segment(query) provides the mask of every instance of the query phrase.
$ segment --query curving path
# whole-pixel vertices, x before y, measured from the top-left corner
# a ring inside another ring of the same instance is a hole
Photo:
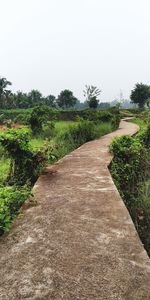
[[[107,167],[111,159],[108,147],[114,137],[126,134],[133,134],[139,129],[136,125],[122,121],[120,129],[97,140],[85,144],[59,161],[53,166],[47,168],[45,172],[39,179],[34,188],[35,197],[37,204],[33,206],[29,204],[24,207],[23,213],[17,220],[8,236],[3,236],[0,241],[0,300],[41,299],[88,300],[108,300],[117,299],[136,300],[141,299],[146,300],[150,299],[150,261],[139,239],[131,219],[113,182]]]

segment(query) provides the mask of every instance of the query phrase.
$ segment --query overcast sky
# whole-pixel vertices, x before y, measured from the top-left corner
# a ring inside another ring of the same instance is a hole
[[[124,98],[128,98],[131,90],[136,82],[142,82],[150,85],[150,0],[6,0],[4,1],[0,0],[0,9],[1,13],[0,22],[0,76],[5,77],[13,83],[13,91],[22,90],[27,92],[32,89],[39,89],[44,95],[53,94],[57,96],[60,91],[64,89],[71,89],[80,100],[83,100],[83,91],[85,84],[90,84],[95,85],[102,90],[101,97],[101,101],[110,101],[119,96],[122,89]]]

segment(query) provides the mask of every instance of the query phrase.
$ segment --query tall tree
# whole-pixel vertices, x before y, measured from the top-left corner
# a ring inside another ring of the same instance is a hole
[[[39,104],[43,103],[43,99],[42,95],[40,91],[36,90],[32,89],[34,90],[30,90],[32,91],[28,93],[28,97],[30,98],[31,105],[34,106],[38,105]]]
[[[46,105],[52,107],[52,108],[56,108],[56,100],[55,96],[51,95],[50,95],[46,97],[44,102],[45,102]]]
[[[7,86],[13,84],[5,78],[1,77],[0,78],[0,107],[6,106],[5,105],[6,97],[8,92],[7,87]]]
[[[56,101],[57,101],[58,106],[62,108],[67,108],[74,107],[76,103],[77,99],[74,96],[72,91],[65,89],[67,90],[61,91],[61,92]]]
[[[17,93],[13,95],[14,99],[15,106],[21,108],[28,108],[32,106],[32,103],[30,98],[27,93],[23,93],[22,91],[18,91]]]
[[[86,99],[86,103],[87,102],[89,107],[92,108],[97,108],[97,107],[99,103],[98,96],[100,95],[101,91],[102,90],[100,90],[95,86],[90,85],[86,85],[85,88],[85,90],[83,91],[85,99]]]
[[[134,88],[131,92],[130,98],[132,103],[138,104],[139,108],[143,109],[145,104],[146,104],[148,98],[150,98],[150,86],[149,86],[145,84],[139,83],[137,83]]]

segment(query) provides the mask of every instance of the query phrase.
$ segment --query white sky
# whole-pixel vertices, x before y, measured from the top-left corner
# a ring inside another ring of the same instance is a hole
[[[57,96],[60,91],[67,88],[72,90],[77,98],[83,100],[83,91],[85,84],[92,84],[102,89],[101,101],[110,101],[119,95],[121,89],[125,98],[129,96],[131,90],[136,82],[142,82],[150,85],[150,0],[4,0],[0,0],[0,76],[5,77],[13,83],[13,91],[19,90],[28,91],[32,89],[39,89],[44,95],[53,94]]]

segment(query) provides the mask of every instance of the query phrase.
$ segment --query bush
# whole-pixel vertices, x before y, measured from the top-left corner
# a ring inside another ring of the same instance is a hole
[[[17,189],[14,187],[10,187],[5,186],[7,187],[0,187],[0,235],[2,234],[10,228],[10,225],[14,217],[17,213],[21,206],[28,197],[30,194],[29,190],[28,190],[25,188]]]
[[[93,122],[89,121],[81,121],[83,122],[79,122],[76,126],[70,126],[69,131],[69,133],[72,139],[74,144],[78,147],[78,146],[96,138],[96,131],[95,124]]]
[[[29,131],[26,129],[11,129],[2,133],[0,137],[0,141],[5,150],[8,154],[11,159],[11,163],[10,172],[8,180],[8,182],[12,184],[23,185],[27,183],[32,184],[35,182],[39,175],[41,171],[45,165],[47,159],[46,158],[47,148],[43,148],[42,151],[34,152],[29,145]]]
[[[31,129],[33,133],[34,134],[38,134],[42,132],[43,126],[43,125],[47,123],[49,116],[49,107],[45,106],[46,105],[42,105],[40,106],[36,106],[32,111],[29,119],[29,123],[31,127]]]
[[[110,148],[114,156],[110,167],[112,176],[117,187],[126,205],[133,220],[137,230],[146,249],[150,256],[150,183],[149,179],[150,177],[149,173],[150,167],[150,155],[149,150],[146,149],[142,141],[143,137],[145,137],[142,132],[135,137],[124,136],[114,140]]]
[[[24,114],[18,114],[14,119],[14,123],[20,123],[18,124],[28,125],[29,123],[30,115]]]
[[[69,126],[68,128],[65,128],[59,132],[53,142],[50,154],[50,162],[57,160],[72,151],[80,146],[85,143],[89,141],[99,137],[112,131],[112,127],[111,123],[103,123],[96,124],[95,122],[83,120],[80,120],[79,122]]]
[[[50,140],[48,139],[51,139],[53,136],[54,138],[55,130],[55,123],[53,122],[48,121],[46,125],[44,127],[43,125],[43,130],[41,134],[42,136],[42,138]]]
[[[141,142],[142,143],[148,148],[150,148],[150,122],[148,122],[147,126],[143,126],[142,130],[140,130],[140,131],[137,135],[137,137]]]
[[[120,122],[121,118],[119,114],[115,114],[117,115],[114,115],[111,122],[112,124],[113,130],[118,129]]]
[[[0,115],[2,114],[4,117],[4,119],[11,119],[13,122],[17,116],[20,115],[20,114],[25,116],[28,117],[32,111],[32,109],[0,109]]]
[[[113,155],[113,160],[111,166],[111,172],[115,182],[122,196],[126,203],[126,204],[130,211],[132,208],[132,204],[130,200],[137,192],[137,184],[145,178],[145,168],[147,161],[147,154],[145,149],[141,143],[138,139],[127,136],[122,136],[122,137],[115,139],[112,143],[110,147],[111,152]]]
[[[97,122],[108,122],[112,120],[113,118],[113,114],[108,111],[104,111],[92,109],[87,109],[83,111],[82,112],[82,116],[84,120],[87,120]]]

